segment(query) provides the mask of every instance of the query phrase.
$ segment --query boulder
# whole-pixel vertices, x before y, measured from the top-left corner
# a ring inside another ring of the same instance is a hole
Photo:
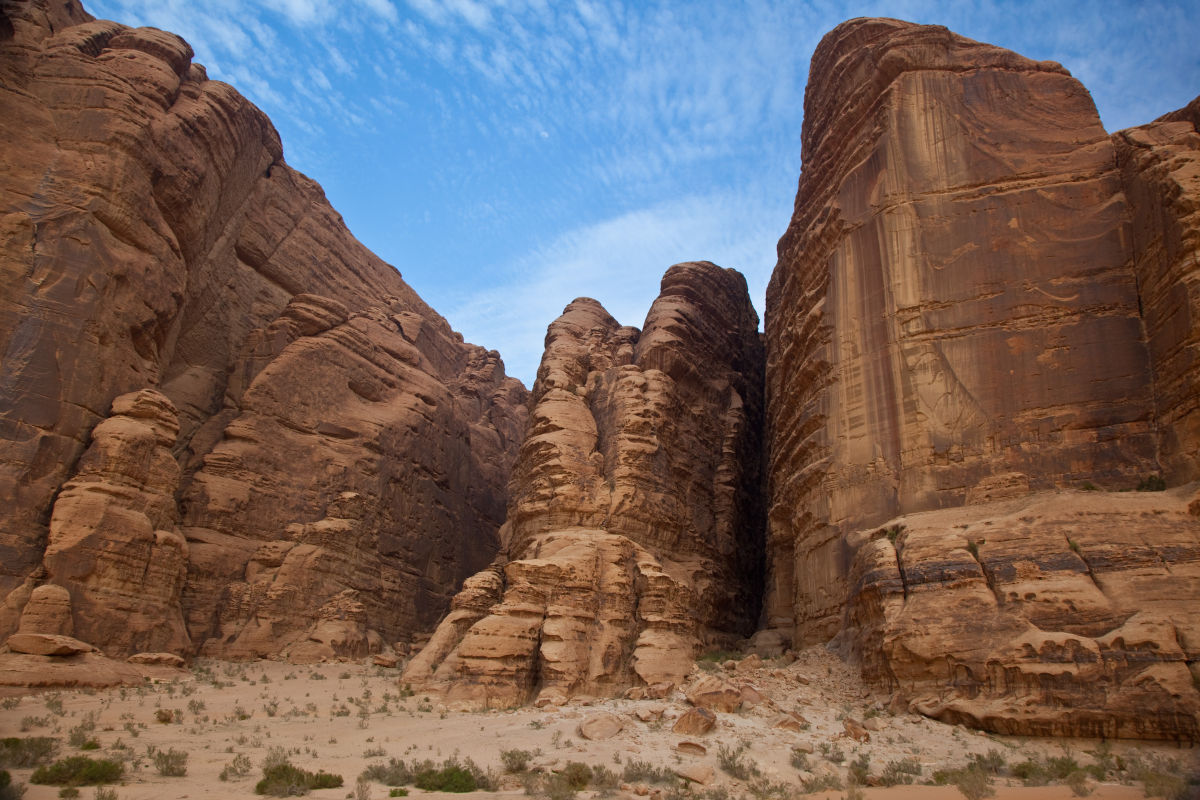
[[[584,719],[578,726],[578,733],[582,738],[593,741],[598,741],[612,738],[620,733],[624,729],[624,724],[620,717],[606,712],[591,715]]]
[[[6,642],[7,647],[14,653],[42,656],[71,656],[86,653],[96,652],[98,648],[77,639],[68,636],[36,633],[19,633],[9,636]]]
[[[707,708],[698,707],[690,709],[680,716],[673,726],[672,732],[686,736],[694,736],[706,734],[716,725],[716,715]]]

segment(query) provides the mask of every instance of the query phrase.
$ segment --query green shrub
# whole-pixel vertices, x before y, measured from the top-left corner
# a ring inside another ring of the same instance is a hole
[[[72,800],[81,796],[80,790],[75,787],[62,787],[56,796],[65,800]]]
[[[869,773],[869,754],[863,753],[854,760],[850,762],[848,769],[848,779],[852,785],[866,785]]]
[[[6,770],[0,770],[0,800],[19,800],[25,794],[25,785],[13,783],[10,773]]]
[[[941,785],[955,785],[968,800],[981,800],[994,795],[995,791],[991,785],[991,776],[978,762],[974,762],[969,766],[959,769],[935,771],[933,775],[934,783]]]
[[[414,782],[416,787],[428,791],[439,791],[455,793],[463,793],[476,791],[477,785],[474,777],[469,771],[458,765],[448,765],[439,770],[430,769],[422,771],[415,776]]]
[[[255,785],[255,794],[283,797],[302,795],[313,789],[337,788],[343,786],[343,778],[339,775],[334,775],[320,771],[315,773],[296,767],[287,762],[263,768],[264,777]]]
[[[1151,475],[1140,481],[1136,488],[1137,492],[1157,492],[1166,490],[1166,482],[1160,475]]]
[[[413,773],[409,769],[404,761],[394,758],[390,758],[387,764],[381,763],[371,764],[361,773],[360,777],[389,786],[401,786],[413,783]],[[432,761],[428,762],[432,769]]]
[[[389,792],[388,797],[404,797],[408,796],[408,790],[404,788],[392,788]]]
[[[84,756],[73,756],[58,761],[51,765],[44,765],[37,768],[30,779],[31,783],[43,785],[96,785],[116,782],[123,776],[124,768],[122,764],[114,761],[102,759],[94,759]]]
[[[0,767],[13,767],[22,768],[36,766],[48,762],[54,755],[57,749],[57,740],[50,737],[7,737],[0,740]]]

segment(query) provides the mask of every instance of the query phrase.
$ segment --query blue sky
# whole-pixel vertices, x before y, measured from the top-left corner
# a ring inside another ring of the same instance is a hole
[[[468,340],[500,351],[510,373],[532,385],[546,327],[575,296],[595,296],[623,324],[640,325],[666,268],[679,261],[705,259],[743,271],[760,314],[778,239],[789,221],[799,173],[802,106],[809,59],[820,37],[839,22],[855,16],[887,16],[945,25],[963,35],[1064,64],[1090,89],[1109,131],[1149,121],[1200,94],[1200,17],[1190,3],[960,0],[873,2],[603,2],[559,0],[84,0],[92,15],[183,34],[213,78],[228,81],[267,112],[281,133],[287,162],[318,181],[357,237],[402,272],[408,282]]]

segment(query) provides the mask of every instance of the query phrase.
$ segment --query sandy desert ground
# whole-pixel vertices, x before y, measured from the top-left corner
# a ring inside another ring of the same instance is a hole
[[[434,694],[406,695],[396,671],[361,662],[302,666],[273,662],[233,663],[198,661],[176,678],[125,689],[59,691],[4,699],[0,711],[0,737],[52,736],[59,739],[58,757],[81,755],[125,761],[125,778],[111,787],[121,799],[251,797],[267,754],[280,747],[295,766],[342,775],[344,786],[311,791],[313,798],[384,798],[392,789],[376,781],[357,782],[365,767],[394,757],[405,761],[467,759],[495,774],[496,790],[472,795],[524,797],[529,774],[553,774],[573,762],[605,767],[617,784],[608,792],[627,797],[768,800],[800,795],[821,781],[846,783],[850,766],[867,756],[868,784],[878,782],[889,762],[921,767],[916,785],[818,791],[807,795],[816,798],[958,798],[964,795],[957,787],[920,785],[938,770],[964,766],[972,754],[996,753],[1006,766],[992,784],[997,797],[1029,800],[1077,796],[1067,785],[1029,787],[1003,774],[1022,762],[1071,757],[1082,767],[1102,762],[1111,766],[1104,781],[1089,776],[1082,790],[1099,799],[1138,798],[1148,796],[1131,777],[1131,765],[1141,764],[1179,784],[1200,775],[1200,751],[1161,743],[1042,740],[988,735],[909,714],[892,715],[875,704],[850,667],[822,648],[811,648],[790,664],[770,662],[739,673],[773,702],[735,713],[720,713],[715,730],[698,737],[672,733],[673,722],[690,707],[679,692],[663,700],[575,700],[562,707],[476,712],[445,708]],[[616,716],[624,727],[615,736],[593,741],[580,736],[580,723],[605,712]],[[663,784],[633,777],[648,766],[668,773],[685,772],[708,782]],[[159,775],[154,753],[186,752],[186,776]],[[797,711],[809,724],[799,732],[770,727],[782,711]],[[503,751],[525,751],[529,756],[526,774],[505,773]],[[873,726],[869,742],[859,743],[844,733],[847,715]],[[27,800],[60,797],[58,786],[28,785]],[[32,768],[12,769],[13,779],[29,784]],[[84,752],[69,742],[95,740],[99,748]],[[728,773],[731,763],[747,771],[743,780]],[[249,763],[247,775],[231,775],[232,767]],[[722,665],[701,662],[696,668],[722,672]],[[97,790],[84,786],[79,796],[92,798]],[[598,796],[604,791],[588,788],[579,797]],[[410,785],[409,796],[426,794]]]

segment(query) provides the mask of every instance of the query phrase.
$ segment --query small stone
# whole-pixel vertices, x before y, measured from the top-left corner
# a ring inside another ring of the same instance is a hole
[[[684,740],[675,745],[675,749],[679,752],[697,756],[706,756],[707,750],[701,743]]]

